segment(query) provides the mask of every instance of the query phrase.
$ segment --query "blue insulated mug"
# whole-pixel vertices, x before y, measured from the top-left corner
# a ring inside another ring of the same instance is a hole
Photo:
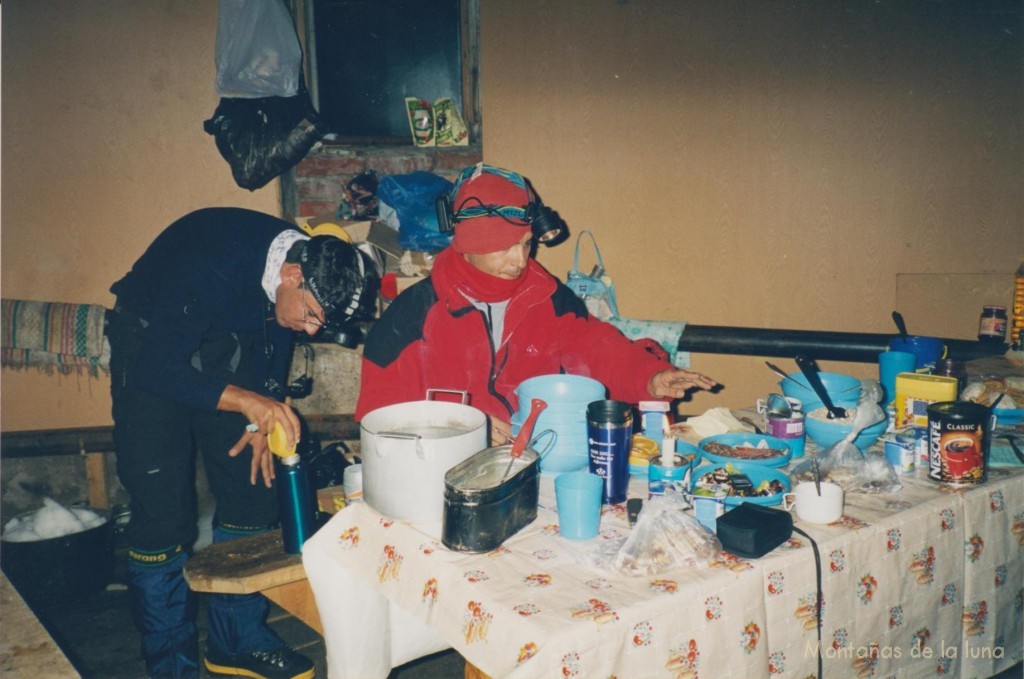
[[[627,497],[629,474],[628,462],[632,441],[633,420],[631,407],[628,403],[612,400],[600,400],[589,403],[587,407],[587,433],[589,456],[589,468],[591,472],[601,477],[603,481],[602,500],[603,504],[618,504],[624,502]]]

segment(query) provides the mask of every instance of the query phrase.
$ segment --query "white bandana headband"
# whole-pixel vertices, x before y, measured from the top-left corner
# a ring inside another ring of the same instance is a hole
[[[267,254],[266,265],[262,280],[262,286],[270,301],[276,304],[276,291],[281,282],[281,268],[285,261],[286,255],[294,243],[299,240],[308,240],[309,236],[295,230],[287,230],[282,232],[272,241]]]

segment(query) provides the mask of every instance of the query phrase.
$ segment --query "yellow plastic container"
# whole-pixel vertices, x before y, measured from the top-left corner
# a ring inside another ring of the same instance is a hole
[[[927,407],[933,403],[955,401],[957,396],[958,380],[953,377],[911,373],[900,373],[896,379],[896,397],[894,402],[895,416],[895,426],[897,430],[909,427],[925,428],[928,424]]]

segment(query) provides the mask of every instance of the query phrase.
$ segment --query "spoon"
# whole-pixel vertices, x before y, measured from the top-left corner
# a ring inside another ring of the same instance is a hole
[[[779,376],[791,382],[802,389],[807,389],[808,386],[794,379],[784,371],[773,363],[766,361],[766,365]],[[846,393],[853,390],[861,388],[861,384],[857,384],[838,393]]]
[[[794,359],[801,371],[808,381],[808,383],[821,400],[828,411],[828,419],[845,418],[847,414],[845,409],[838,406],[834,405],[824,385],[821,380],[817,369],[812,360],[807,357],[802,355],[798,355]]]
[[[908,334],[907,328],[903,317],[901,313],[897,311],[892,311],[892,317],[899,331],[902,340],[906,341]]]
[[[822,496],[821,495],[820,476],[820,469],[818,461],[816,455],[811,458],[814,474],[814,481],[818,497]]]
[[[783,378],[792,382],[801,388],[805,388],[805,386],[798,381],[789,376],[787,373],[780,368],[769,361],[765,361],[766,366],[779,376]]]
[[[531,409],[518,434],[511,445],[510,454],[510,461],[502,477],[501,482],[505,481],[516,459],[520,457],[531,440],[536,421],[540,414],[547,406],[546,402],[538,398],[534,398],[531,402]]]

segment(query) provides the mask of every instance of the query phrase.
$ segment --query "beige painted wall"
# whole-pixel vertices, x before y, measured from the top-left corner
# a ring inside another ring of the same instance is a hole
[[[238,188],[202,124],[216,106],[214,51],[218,3],[207,0],[105,0],[101,2],[11,0],[2,4],[2,295],[11,298],[111,305],[110,284],[124,274],[158,232],[177,217],[193,209],[211,205],[232,205],[279,213],[279,195],[276,182],[254,193]],[[110,422],[108,380],[73,376],[48,376],[5,369],[1,376],[3,430],[102,425]]]
[[[608,0],[482,0],[482,76],[485,161],[526,173],[544,198],[577,232],[588,227],[597,236],[624,315],[714,325],[892,333],[891,311],[899,307],[913,332],[973,338],[982,303],[1010,303],[1011,275],[1024,256],[1024,105],[1020,3],[836,2],[696,2]],[[693,365],[727,385],[723,393],[682,404],[681,413],[697,413],[712,405],[745,405],[773,389],[774,380],[760,357],[694,356]],[[942,302],[948,284],[898,293],[897,279],[908,274],[997,274],[995,298],[985,285],[951,316]],[[571,266],[572,246],[539,253],[541,262],[560,276]],[[872,365],[822,362],[823,368],[872,375]],[[952,5],[958,16],[936,16]]]
[[[993,22],[979,10],[950,21],[916,16],[914,11],[948,3],[798,2],[782,3],[597,0],[482,0],[482,78],[486,160],[531,176],[547,203],[565,215],[573,230],[593,229],[617,283],[621,310],[631,316],[715,325],[889,332],[901,274],[989,274],[1008,277],[1024,255],[1022,44],[1019,3],[994,3],[1012,9]],[[278,212],[277,186],[250,193],[238,188],[201,124],[218,102],[213,88],[216,3],[206,0],[108,0],[104,2],[10,0],[2,4],[2,293],[5,297],[110,304],[108,289],[166,223],[200,205],[235,205]],[[106,381],[5,371],[0,376],[3,430],[100,425],[110,422]],[[724,393],[683,405],[683,413],[713,405],[744,405],[772,388],[772,378],[759,358],[699,355],[694,365],[726,384]],[[900,307],[913,331],[936,332],[951,326],[936,303]],[[572,260],[570,246],[539,255],[553,272],[562,276]],[[954,319],[960,336],[969,336],[976,317]],[[918,295],[938,287],[909,286]],[[840,366],[869,374],[867,365]]]

